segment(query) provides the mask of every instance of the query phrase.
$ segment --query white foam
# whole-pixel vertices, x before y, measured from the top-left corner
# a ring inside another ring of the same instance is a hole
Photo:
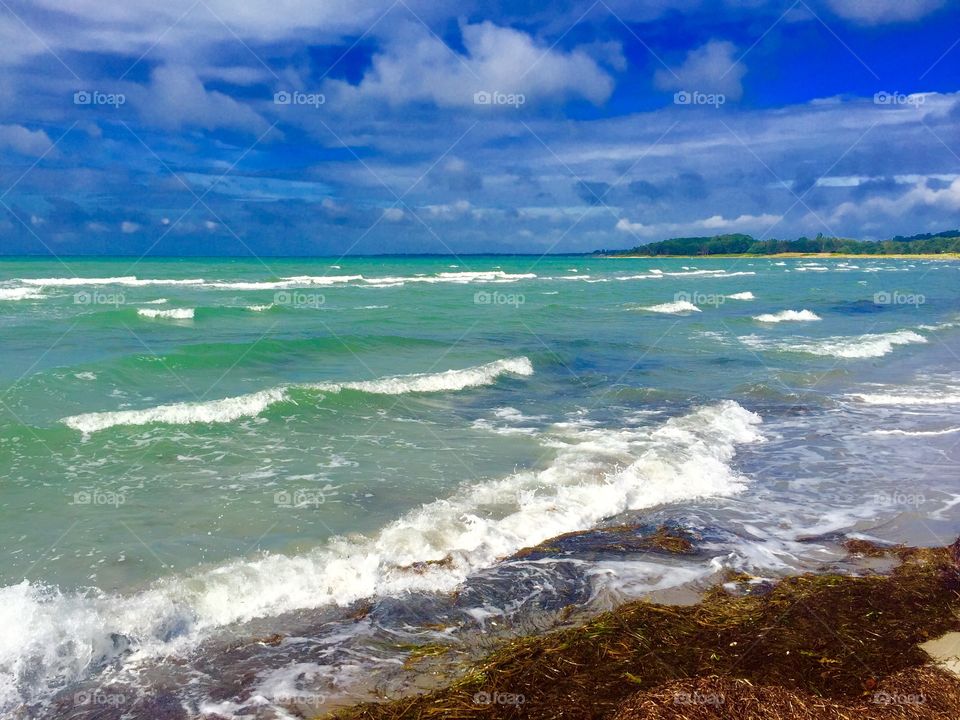
[[[44,296],[33,288],[28,287],[22,288],[0,288],[0,301],[14,301],[27,300],[42,299]]]
[[[773,314],[762,314],[754,317],[753,319],[760,322],[769,323],[778,323],[786,321],[796,322],[799,321],[817,321],[822,319],[811,311],[805,309],[800,311],[792,310],[786,310]]]
[[[268,554],[254,560],[240,559],[187,576],[166,578],[130,597],[93,593],[68,595],[26,582],[0,590],[0,621],[7,630],[0,636],[0,711],[41,697],[62,684],[82,677],[87,667],[111,653],[115,637],[128,638],[134,651],[124,662],[188,651],[218,628],[235,622],[330,604],[345,605],[367,597],[400,595],[408,591],[451,591],[475,571],[517,551],[563,533],[586,529],[622,512],[674,502],[732,495],[744,489],[747,481],[729,466],[738,444],[762,440],[757,427],[761,418],[728,400],[670,420],[658,427],[615,430],[568,428],[557,438],[561,446],[548,466],[481,483],[408,512],[370,538],[336,539],[303,555]],[[444,560],[410,571],[412,563]]]
[[[491,271],[476,271],[442,272],[432,276],[423,275],[405,276],[390,276],[371,278],[363,278],[363,282],[375,286],[391,286],[402,285],[406,283],[425,283],[429,284],[446,283],[462,284],[477,283],[510,283],[525,279],[533,279],[538,276],[533,273],[509,273],[499,270]]]
[[[134,426],[156,423],[175,424],[208,423],[222,423],[257,415],[273,404],[286,399],[286,391],[283,387],[250,394],[210,401],[188,402],[169,404],[146,409],[88,413],[64,418],[63,423],[86,434],[95,432],[119,425]]]
[[[937,436],[953,434],[960,432],[960,426],[953,428],[947,428],[939,430],[922,430],[910,431],[901,429],[881,430],[874,430],[869,434],[880,435],[918,436]]]
[[[748,301],[749,300],[754,300],[755,298],[754,294],[750,291],[745,291],[725,296],[729,299]]]
[[[263,312],[271,309],[274,305],[271,303],[269,304],[259,305],[255,305],[245,306],[247,310],[255,312]]]
[[[848,359],[869,358],[881,357],[893,351],[897,346],[926,343],[927,339],[911,330],[900,330],[895,332],[862,335],[849,337],[831,337],[820,340],[791,339],[784,341],[773,341],[753,335],[737,338],[744,344],[755,349],[788,352],[799,352],[816,355]]]
[[[408,393],[456,391],[492,383],[501,375],[507,373],[524,376],[532,374],[534,368],[527,357],[520,357],[501,360],[470,368],[440,372],[388,377],[375,380],[338,383],[319,383],[284,386],[243,395],[215,400],[177,403],[143,409],[87,413],[64,418],[62,422],[72,428],[87,434],[118,426],[135,426],[158,423],[179,425],[197,423],[226,423],[245,417],[257,416],[273,404],[287,400],[291,389],[311,390],[334,393],[349,390],[379,394],[396,395]]]
[[[189,285],[202,285],[206,282],[202,278],[198,279],[141,279],[134,276],[120,276],[118,277],[94,278],[26,278],[19,281],[26,285],[43,287],[48,286],[100,286],[104,285],[143,286],[166,285],[172,286]]]
[[[161,310],[144,308],[141,308],[136,311],[141,317],[180,320],[193,320],[195,312],[193,308],[181,308],[165,310]]]
[[[490,384],[503,374],[507,373],[529,377],[533,372],[533,367],[528,358],[520,357],[501,360],[471,368],[433,373],[406,375],[367,381],[360,381],[329,384],[323,383],[304,386],[326,391],[353,390],[378,394],[398,395],[407,393],[455,391]]]
[[[855,398],[861,402],[873,405],[908,406],[945,405],[960,404],[960,394],[952,392],[932,392],[928,394],[916,394],[912,395],[875,393],[858,393],[850,394],[849,397]]]
[[[664,277],[663,273],[653,273],[651,270],[651,274],[643,274],[624,276],[618,276],[614,279],[622,281],[634,280],[643,279],[661,279]]]
[[[640,308],[640,309],[652,312],[668,314],[677,314],[693,312],[701,312],[699,308],[689,301],[682,300],[650,306]]]

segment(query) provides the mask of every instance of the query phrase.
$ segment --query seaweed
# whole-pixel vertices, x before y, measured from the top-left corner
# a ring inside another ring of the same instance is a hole
[[[709,590],[698,605],[670,606],[644,601],[633,601],[576,627],[508,641],[483,660],[469,666],[452,685],[421,695],[339,709],[330,716],[339,720],[396,720],[403,718],[602,718],[819,717],[954,717],[959,715],[908,714],[933,710],[934,706],[887,708],[871,703],[877,692],[911,677],[955,693],[941,698],[946,708],[957,702],[958,683],[925,666],[929,659],[916,645],[960,627],[960,579],[953,556],[960,554],[959,545],[947,549],[889,548],[902,562],[888,575],[807,574],[783,579],[763,594],[733,597],[720,585]],[[728,703],[722,708],[705,703],[665,704],[664,698],[684,687],[694,700],[714,686],[717,693],[743,696],[737,715]],[[773,714],[750,714],[750,698],[767,697],[780,699],[770,705]],[[836,714],[802,715],[802,707],[808,707]],[[781,707],[798,707],[795,717]],[[864,553],[866,546],[854,545],[850,550]]]

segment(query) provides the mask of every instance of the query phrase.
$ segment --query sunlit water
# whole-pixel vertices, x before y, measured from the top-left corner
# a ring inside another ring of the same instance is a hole
[[[395,671],[404,653],[390,645],[481,636],[533,619],[525,610],[615,602],[618,597],[712,582],[725,567],[768,577],[840,561],[834,540],[844,533],[918,544],[943,544],[958,532],[960,413],[960,263],[928,260],[469,258],[233,261],[27,260],[0,263],[0,484],[0,623],[0,712],[41,717],[185,717],[209,713],[268,718],[320,709]],[[679,522],[702,536],[701,552],[691,558],[613,557],[572,549],[570,556],[501,562],[518,550],[559,534],[627,520],[648,525]]]

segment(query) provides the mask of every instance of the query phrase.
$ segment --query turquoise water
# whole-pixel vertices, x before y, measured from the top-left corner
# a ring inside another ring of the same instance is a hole
[[[722,530],[712,560],[652,575],[605,568],[635,592],[687,582],[727,566],[767,575],[793,571],[830,556],[826,545],[809,539],[853,531],[891,541],[939,543],[958,530],[957,444],[960,440],[960,264],[951,261],[870,259],[609,259],[586,257],[471,257],[284,260],[6,260],[0,263],[0,543],[0,617],[17,630],[0,641],[0,708],[44,715],[49,697],[85,682],[188,654],[252,622],[269,629],[291,614],[458,588],[525,545],[630,513],[659,518],[686,517]],[[344,678],[332,660],[323,681]],[[179,699],[198,708],[203,698]]]

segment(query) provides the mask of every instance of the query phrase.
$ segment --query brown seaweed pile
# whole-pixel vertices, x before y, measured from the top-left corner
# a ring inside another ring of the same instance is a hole
[[[471,665],[453,685],[422,695],[340,709],[332,717],[342,720],[501,718],[613,718],[620,720],[659,718],[698,720],[709,718],[910,718],[960,718],[960,681],[933,668],[918,644],[960,627],[960,541],[949,549],[882,548],[858,543],[847,548],[854,554],[894,554],[901,562],[888,576],[804,575],[785,579],[762,592],[735,596],[718,586],[693,606],[671,606],[636,600],[595,618],[581,626],[510,641],[477,664]]]

